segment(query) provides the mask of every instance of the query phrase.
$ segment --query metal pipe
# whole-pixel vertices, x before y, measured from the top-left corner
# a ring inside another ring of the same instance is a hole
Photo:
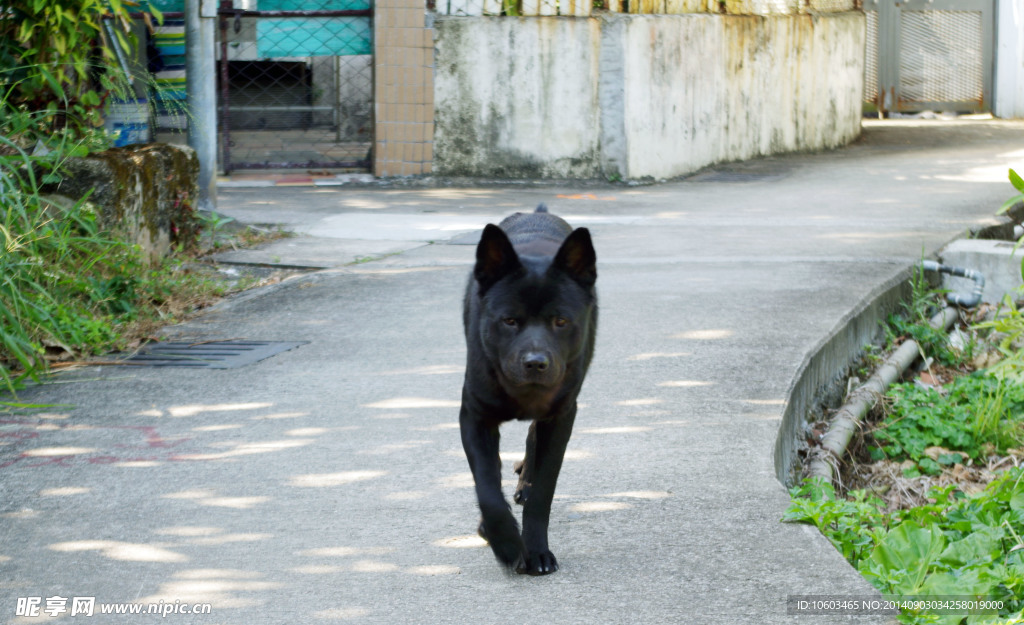
[[[975,307],[981,300],[985,285],[985,278],[981,273],[974,270],[964,268],[947,266],[931,260],[923,260],[920,267],[926,271],[933,271],[971,279],[974,283],[974,288],[970,296],[966,296],[955,293],[947,293],[946,299],[949,303],[967,308]]]
[[[216,6],[212,0],[186,0],[185,6],[186,22],[186,71],[188,118],[188,143],[197,153],[200,167],[198,184],[199,192],[197,207],[206,210],[213,210],[216,205],[216,180],[217,150],[215,48]]]
[[[900,378],[921,353],[921,349],[917,342],[907,339],[874,373],[869,380],[855,390],[837,413],[820,443],[820,449],[815,451],[809,465],[809,472],[812,477],[821,477],[831,482],[836,472],[836,468],[844,455],[853,435],[860,427],[864,417],[874,406],[890,385]],[[958,316],[957,310],[947,306],[928,321],[933,328],[947,330]]]
[[[231,8],[231,0],[226,0],[222,3],[218,18],[220,33],[220,103],[221,107],[220,118],[220,129],[222,162],[221,163],[224,174],[229,174],[232,169],[231,157],[230,108],[229,70],[228,21],[225,11]]]
[[[104,18],[102,21],[105,30],[110,41],[110,46],[114,49],[117,60],[128,81],[129,85],[134,85],[134,77],[129,66],[124,53],[108,19]]]

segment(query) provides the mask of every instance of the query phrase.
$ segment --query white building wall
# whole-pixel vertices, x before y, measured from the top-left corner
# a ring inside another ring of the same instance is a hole
[[[435,172],[450,175],[574,178],[599,177],[630,179],[679,177],[716,162],[798,150],[838,147],[858,137],[860,129],[865,23],[862,12],[843,12],[824,15],[739,16],[703,14],[679,15],[619,15],[596,18],[442,18],[437,21],[435,97]]]
[[[995,69],[993,115],[1003,118],[1024,118],[1024,0],[997,0]]]

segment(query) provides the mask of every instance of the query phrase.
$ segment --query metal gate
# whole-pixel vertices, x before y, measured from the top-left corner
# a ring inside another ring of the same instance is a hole
[[[372,0],[221,0],[219,15],[219,35],[218,110],[222,169],[226,172],[238,169],[317,168],[369,168],[373,133]]]
[[[911,112],[929,110],[967,112],[990,111],[993,78],[994,0],[863,0],[867,19],[867,43],[865,69],[865,110],[882,112]]]

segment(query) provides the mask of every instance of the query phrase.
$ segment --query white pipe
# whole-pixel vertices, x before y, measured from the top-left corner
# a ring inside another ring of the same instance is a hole
[[[890,385],[900,378],[921,353],[921,347],[913,340],[907,340],[879,367],[869,380],[855,390],[837,413],[820,443],[820,449],[816,450],[809,465],[810,476],[823,478],[831,482],[836,472],[835,470],[845,453],[853,434],[859,429],[864,417],[874,406]],[[958,316],[957,310],[948,306],[931,318],[929,322],[933,328],[947,330]]]

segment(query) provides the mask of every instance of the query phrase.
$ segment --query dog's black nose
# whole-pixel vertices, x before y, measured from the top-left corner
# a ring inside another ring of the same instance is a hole
[[[548,368],[550,364],[548,356],[541,352],[527,352],[523,357],[522,362],[524,369],[528,371],[544,371]]]

